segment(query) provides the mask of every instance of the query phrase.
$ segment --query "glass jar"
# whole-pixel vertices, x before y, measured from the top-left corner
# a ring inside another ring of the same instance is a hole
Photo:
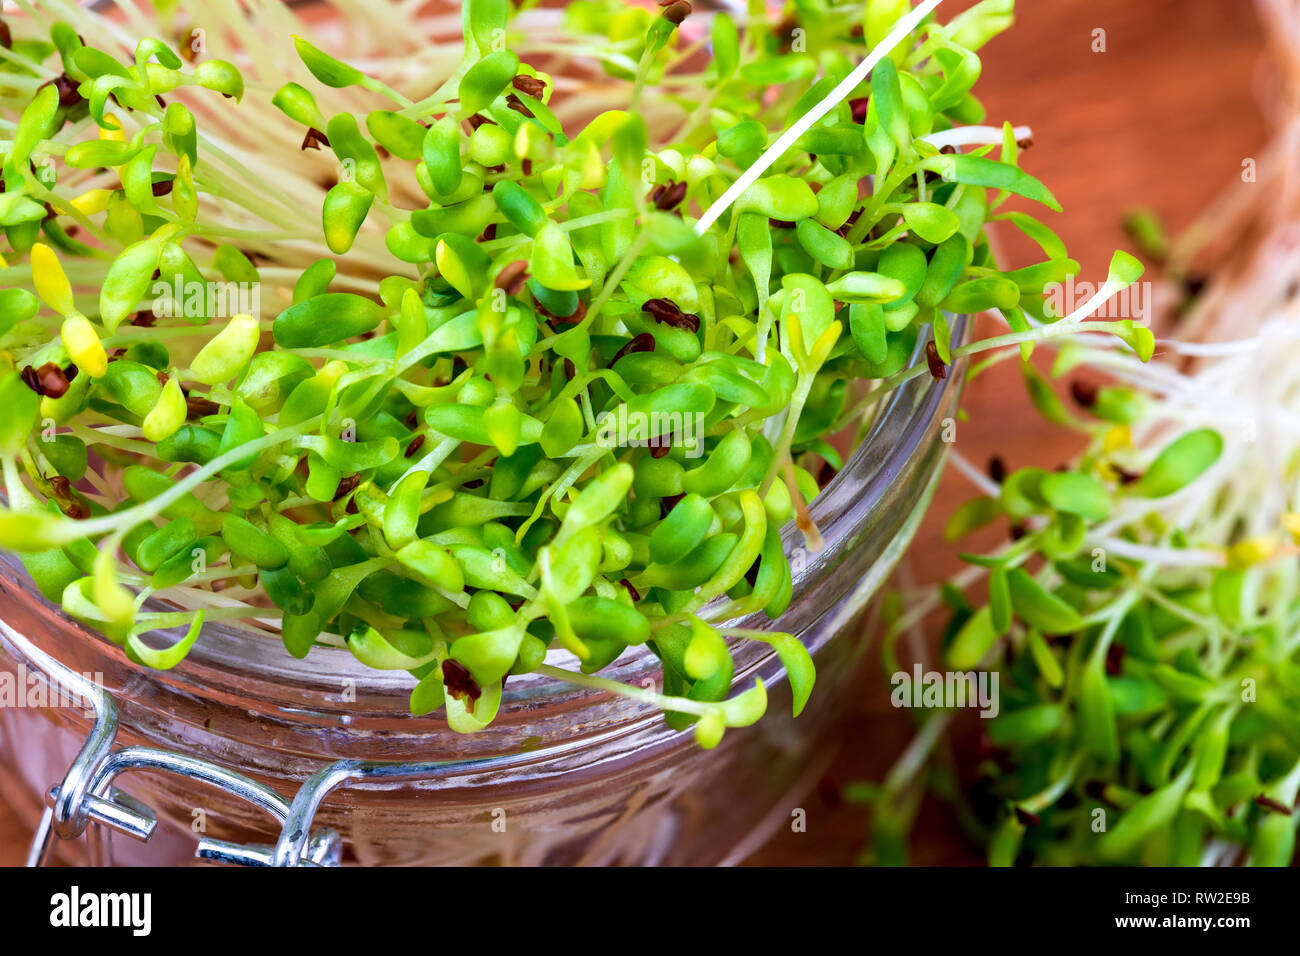
[[[12,673],[18,704],[0,707],[0,792],[30,827],[37,825],[50,787],[63,781],[95,722],[84,706],[40,706],[44,676],[27,641],[75,673],[92,676],[117,703],[116,747],[143,747],[204,760],[291,799],[315,775],[342,761],[310,822],[313,833],[329,827],[340,833],[347,860],[368,864],[720,864],[740,861],[784,823],[835,753],[837,724],[851,705],[869,635],[861,619],[907,546],[933,494],[944,457],[943,424],[955,411],[963,374],[959,365],[945,382],[916,378],[890,397],[864,441],[810,508],[826,546],[810,554],[793,524],[782,532],[794,572],[794,600],[777,622],[757,614],[734,625],[793,633],[811,650],[817,666],[817,686],[803,715],[794,720],[782,667],[767,645],[740,640],[734,647],[737,691],[761,678],[769,691],[768,714],[750,728],[728,730],[718,749],[702,752],[689,732],[671,731],[660,713],[634,701],[530,675],[510,679],[494,724],[478,735],[455,735],[438,714],[416,718],[408,713],[409,675],[366,669],[345,649],[320,645],[304,660],[289,658],[278,640],[210,623],[185,661],[167,673],[147,669],[43,599],[14,555],[0,553],[0,680]],[[114,785],[155,811],[159,824],[148,844],[91,825],[88,840],[55,840],[56,855],[73,863],[178,864],[192,860],[199,837],[243,844],[275,843],[283,829],[262,807],[182,775],[151,770],[126,773]],[[426,52],[442,41],[459,45],[460,5],[436,1],[422,32]],[[661,679],[656,657],[630,651],[601,675],[633,684]],[[328,5],[306,1],[289,4],[317,27],[347,33]],[[555,30],[557,2],[529,12],[528,30]],[[399,779],[372,764],[428,764],[414,779]],[[582,68],[554,50],[546,65],[556,73]]]
[[[740,861],[785,822],[834,753],[836,726],[850,705],[869,633],[861,618],[909,542],[933,494],[946,448],[941,434],[957,403],[961,366],[944,382],[915,378],[889,399],[866,438],[810,508],[826,546],[810,554],[793,524],[782,531],[794,571],[794,598],[775,623],[758,614],[735,625],[791,632],[806,644],[817,663],[817,685],[805,713],[793,720],[784,670],[767,644],[741,640],[735,648],[737,690],[761,678],[769,691],[768,714],[753,727],[729,730],[717,750],[701,751],[690,733],[671,730],[660,713],[631,700],[530,675],[510,679],[495,723],[476,736],[452,733],[439,714],[414,718],[408,711],[409,675],[367,669],[342,648],[320,646],[302,661],[287,656],[278,640],[212,624],[179,667],[162,673],[130,662],[120,649],[43,600],[15,556],[0,553],[0,669],[13,673],[17,696],[0,709],[0,789],[27,823],[35,825],[48,789],[62,781],[93,724],[93,714],[34,691],[46,677],[22,646],[23,636],[76,674],[94,675],[120,709],[117,746],[144,746],[200,758],[291,797],[311,775],[339,760],[439,764],[413,781],[340,771],[309,824],[339,831],[348,859],[367,864],[716,864]],[[177,774],[143,770],[119,777],[119,788],[157,812],[158,828],[148,844],[119,835],[56,842],[57,855],[71,862],[177,864],[193,859],[198,836],[242,843],[274,843],[281,828],[262,808]],[[633,684],[660,679],[658,660],[642,648],[612,665],[603,675]]]

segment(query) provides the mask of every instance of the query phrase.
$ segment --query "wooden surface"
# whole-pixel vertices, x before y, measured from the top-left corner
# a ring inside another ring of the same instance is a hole
[[[993,124],[1008,120],[1033,127],[1035,142],[1023,165],[1046,182],[1065,207],[1065,215],[1047,217],[1091,279],[1103,279],[1111,251],[1128,243],[1118,224],[1125,210],[1138,203],[1155,209],[1174,230],[1188,223],[1207,202],[1240,177],[1242,160],[1255,155],[1268,136],[1254,97],[1261,68],[1262,43],[1251,3],[1241,0],[1021,0],[1018,26],[986,47],[980,93]],[[861,810],[842,805],[835,794],[847,781],[883,774],[906,742],[911,726],[906,714],[890,707],[885,693],[869,694],[844,734],[843,752],[822,786],[805,800],[807,833],[780,833],[755,859],[760,862],[791,865],[852,863],[864,842],[866,819]],[[1037,463],[1049,467],[1069,457],[1074,448],[1026,407],[1017,370],[1009,366],[971,384],[965,405],[971,419],[958,427],[956,448],[981,465],[994,453],[1011,469]],[[910,565],[915,581],[933,581],[958,569],[954,548],[944,543],[939,529],[954,507],[972,494],[964,481],[950,472],[941,485],[934,507],[911,552]],[[979,862],[939,805],[926,804],[918,827],[912,862],[923,864]],[[0,864],[20,863],[28,837],[0,801]],[[1007,244],[1007,260],[1016,265],[1032,261],[1025,247]],[[1095,30],[1105,30],[1106,53],[1093,52]],[[966,6],[969,0],[953,0],[945,8]]]

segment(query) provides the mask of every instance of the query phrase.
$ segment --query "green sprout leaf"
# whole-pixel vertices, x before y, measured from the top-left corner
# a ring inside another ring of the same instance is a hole
[[[330,56],[301,37],[294,35],[293,40],[295,48],[302,62],[317,80],[326,86],[337,89],[360,84],[365,78],[360,71]]]
[[[1219,433],[1211,429],[1197,429],[1181,436],[1166,447],[1158,456],[1130,491],[1135,494],[1150,498],[1165,497],[1183,489],[1194,481],[1217,462],[1223,450],[1223,439]]]
[[[1083,623],[1077,611],[1055,595],[1047,591],[1024,570],[1017,568],[1008,572],[1008,582],[1012,604],[1017,615],[1028,624],[1047,633],[1058,634],[1071,633],[1081,628]]]
[[[1056,211],[1061,211],[1061,206],[1041,182],[1018,168],[986,158],[964,154],[935,156],[922,164],[949,181],[969,185],[994,188],[1007,191],[1041,203]]]
[[[273,334],[277,345],[288,349],[320,347],[371,331],[377,327],[384,317],[382,308],[369,299],[350,293],[325,293],[314,296],[283,311],[274,321]]]
[[[1111,508],[1110,497],[1104,485],[1090,476],[1072,472],[1062,472],[1048,475],[1043,478],[1040,487],[1042,495],[1055,510],[1075,515],[1093,522],[1102,520],[1109,515]]]

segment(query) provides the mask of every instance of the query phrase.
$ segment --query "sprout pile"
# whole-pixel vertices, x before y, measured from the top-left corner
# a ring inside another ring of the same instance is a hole
[[[700,218],[791,123],[823,100],[911,9],[906,0],[791,3],[780,21],[752,2],[747,16],[703,15],[681,0],[654,9],[596,0],[549,11],[497,1],[463,3],[462,46],[423,42],[436,24],[395,3],[376,15],[340,3],[334,47],[353,45],[355,57],[334,58],[282,4],[201,4],[98,15],[65,0],[41,0],[5,27],[0,62],[3,264],[0,274],[0,453],[9,508],[0,513],[0,545],[19,553],[43,594],[153,668],[176,666],[210,621],[280,637],[291,656],[335,644],[371,667],[411,672],[413,714],[444,708],[451,729],[471,733],[492,723],[508,676],[532,672],[650,702],[707,747],[764,712],[762,683],[733,695],[733,644],[762,640],[783,660],[799,712],[815,680],[809,653],[790,634],[726,626],[757,611],[777,620],[792,598],[792,575],[778,530],[792,519],[819,545],[806,505],[844,463],[833,438],[866,434],[892,388],[978,352],[1106,331],[1149,359],[1154,341],[1140,324],[1092,319],[1104,299],[1139,276],[1136,260],[1117,253],[1106,287],[1071,316],[1053,314],[1043,288],[1080,270],[1050,228],[1005,204],[1014,196],[1058,208],[1048,189],[1020,168],[1023,130],[989,126],[971,88],[981,72],[977,49],[1010,23],[1010,0],[986,0],[943,25],[930,16],[731,205]],[[983,230],[993,220],[1021,230],[1042,246],[1043,262],[1022,270],[999,270]],[[663,662],[663,692],[620,684],[596,673],[643,644]],[[950,316],[987,310],[1002,316],[1008,331],[983,343],[951,342]],[[256,307],[223,307],[252,289]],[[1106,487],[1063,490],[1108,499]]]
[[[1300,806],[1300,438],[1297,310],[1300,266],[1293,236],[1298,215],[1295,94],[1300,87],[1300,3],[1289,1],[1259,6],[1275,42],[1286,85],[1279,111],[1287,123],[1262,161],[1260,182],[1236,183],[1185,235],[1170,243],[1151,213],[1131,215],[1128,227],[1178,292],[1177,340],[1160,340],[1161,360],[1145,365],[1088,336],[1060,348],[1048,378],[1025,366],[1027,391],[1042,416],[1086,438],[1085,451],[1065,468],[982,469],[957,451],[951,459],[981,492],[952,513],[946,530],[953,541],[992,521],[1011,531],[1013,539],[990,553],[964,555],[971,567],[896,619],[885,646],[887,671],[895,671],[896,639],[933,610],[948,612],[940,659],[951,670],[998,670],[1001,711],[985,723],[976,754],[954,744],[969,739],[952,711],[931,712],[884,782],[854,788],[873,807],[873,862],[896,863],[906,860],[906,835],[926,790],[945,798],[992,864],[1199,866],[1222,865],[1290,866],[1295,860]]]
[[[927,783],[954,805],[995,866],[1023,861],[1054,865],[1132,864],[1194,866],[1247,860],[1256,865],[1288,866],[1294,856],[1300,791],[1300,595],[1296,559],[1300,523],[1293,489],[1297,462],[1293,330],[1273,327],[1270,335],[1219,345],[1168,345],[1174,351],[1206,361],[1195,373],[1139,364],[1110,350],[1079,343],[1059,352],[1055,372],[1068,377],[1084,363],[1113,377],[1104,388],[1075,377],[1072,409],[1033,371],[1029,389],[1044,415],[1089,437],[1088,449],[1067,469],[1023,468],[995,480],[956,455],[981,494],[955,511],[946,530],[954,540],[988,521],[1007,521],[1017,539],[991,553],[963,555],[973,567],[898,621],[886,646],[893,669],[894,639],[921,616],[942,603],[950,613],[942,650],[943,666],[955,671],[1000,670],[1000,711],[985,727],[972,783],[958,784],[969,769],[944,737],[954,712],[933,713],[885,785],[856,790],[875,807],[876,862],[902,862],[904,835]],[[1255,402],[1245,384],[1268,381]]]

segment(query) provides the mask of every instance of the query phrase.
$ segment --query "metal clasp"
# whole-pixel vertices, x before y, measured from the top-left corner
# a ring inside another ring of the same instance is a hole
[[[0,635],[49,679],[89,703],[94,714],[93,726],[62,782],[50,788],[46,795],[46,805],[26,859],[28,867],[48,864],[58,840],[77,839],[93,824],[148,842],[157,827],[156,811],[112,785],[118,774],[135,771],[152,771],[176,774],[206,784],[258,806],[274,817],[282,831],[275,847],[245,846],[204,839],[198,845],[195,856],[209,861],[259,866],[337,866],[341,859],[341,838],[334,829],[322,829],[313,834],[307,831],[322,794],[289,802],[274,790],[222,766],[191,756],[149,747],[114,747],[119,724],[117,704],[101,686],[65,666],[0,620]],[[340,761],[350,767],[356,762]]]

